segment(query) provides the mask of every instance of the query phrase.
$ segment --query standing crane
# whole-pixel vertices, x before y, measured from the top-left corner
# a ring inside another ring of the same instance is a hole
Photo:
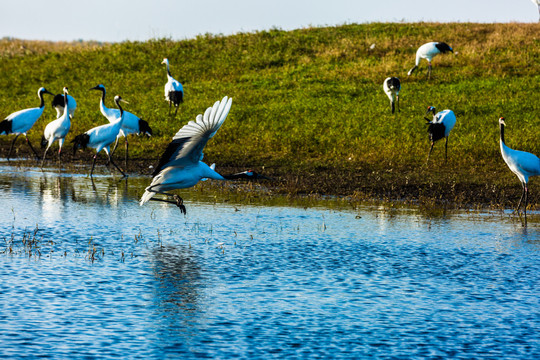
[[[426,163],[428,162],[435,142],[445,137],[445,163],[447,159],[448,137],[456,122],[456,116],[452,110],[445,110],[437,112],[434,106],[429,106],[425,115],[424,118],[427,121],[429,137],[431,144]],[[429,113],[433,113],[433,120],[426,117]]]
[[[56,110],[57,114],[57,118],[59,118],[64,114],[64,110],[65,104],[66,102],[64,93],[60,94],[55,95],[52,101],[52,105]],[[75,100],[72,96],[68,94],[67,97],[69,100],[68,108],[70,117],[73,119],[77,105],[76,101]]]
[[[431,62],[433,58],[439,54],[444,54],[448,52],[452,52],[453,54],[453,49],[447,44],[443,42],[429,42],[419,47],[416,53],[416,57],[415,66],[409,70],[408,75],[409,77],[418,67],[421,59],[426,59],[428,62],[428,80],[431,76],[432,66]]]
[[[196,121],[191,121],[178,131],[162,155],[154,172],[152,182],[146,189],[140,200],[141,206],[150,200],[161,201],[176,204],[185,215],[187,210],[183,204],[183,199],[177,195],[165,192],[172,190],[193,187],[200,181],[208,178],[218,180],[251,179],[263,179],[267,178],[250,170],[230,175],[221,175],[214,170],[214,165],[209,166],[203,162],[203,150],[208,140],[214,136],[225,120],[230,110],[232,103],[232,99],[225,96],[221,101],[217,101],[205,111],[204,116],[200,114],[196,117]],[[166,195],[166,199],[153,198],[157,194]],[[170,196],[175,200],[167,200]]]
[[[540,21],[540,0],[532,0],[533,3],[537,5],[539,13],[539,23]]]
[[[49,94],[54,96],[54,94],[50,92],[43,87],[39,88],[37,93],[40,100],[40,106],[35,108],[31,108],[20,110],[9,115],[2,121],[0,123],[0,135],[5,135],[14,134],[16,135],[11,144],[7,157],[8,162],[16,140],[22,133],[25,137],[27,143],[38,160],[40,156],[37,154],[28,138],[27,133],[33,126],[43,113],[45,104],[43,98],[43,94]]]
[[[169,102],[169,114],[170,116],[171,104],[174,104],[175,108],[175,117],[178,110],[179,105],[183,102],[184,93],[182,84],[172,77],[170,72],[169,61],[167,58],[163,58],[162,64],[166,64],[167,72],[167,82],[165,85],[164,90],[165,100]]]
[[[540,176],[540,158],[533,154],[528,152],[520,151],[509,148],[505,143],[504,133],[505,125],[506,127],[505,120],[502,116],[499,120],[500,132],[500,148],[503,159],[512,172],[517,176],[521,183],[523,188],[522,195],[516,209],[518,213],[523,199],[525,199],[524,208],[524,215],[526,212],[528,201],[528,185],[529,177],[534,176]]]
[[[121,174],[125,177],[125,174],[114,162],[111,157],[110,150],[110,145],[115,141],[122,126],[124,118],[124,111],[120,104],[120,102],[128,103],[118,95],[113,99],[120,111],[120,116],[119,120],[111,123],[95,127],[82,134],[78,135],[71,141],[73,144],[73,151],[74,155],[78,148],[85,149],[89,147],[96,149],[96,153],[94,156],[90,176],[92,178],[97,156],[101,150],[105,151],[108,157],[108,163],[112,163]]]
[[[389,77],[384,80],[383,85],[383,89],[390,101],[392,114],[394,114],[395,110],[395,105],[397,101],[398,112],[400,111],[399,106],[399,92],[401,87],[400,80],[396,77]]]
[[[61,152],[62,148],[65,138],[68,133],[70,129],[71,123],[70,119],[72,116],[69,111],[70,107],[70,99],[68,96],[68,88],[64,86],[63,90],[63,94],[64,98],[63,103],[68,105],[63,107],[64,111],[62,116],[56,119],[51,122],[45,127],[41,142],[41,146],[44,147],[46,146],[43,156],[41,166],[42,168],[46,157],[47,151],[57,139],[59,142],[58,159],[61,164]]]
[[[152,130],[149,125],[148,122],[142,119],[130,112],[124,111],[123,113],[124,119],[119,133],[112,151],[111,156],[113,155],[118,145],[119,139],[122,135],[125,139],[125,153],[124,166],[127,168],[129,154],[128,153],[129,148],[128,139],[128,135],[133,134],[138,134],[136,135],[144,134],[148,136],[152,136]],[[100,101],[100,108],[101,112],[111,123],[119,120],[120,116],[120,110],[106,107],[105,102],[106,90],[104,85],[100,84],[90,89],[91,90],[97,90],[103,92]]]

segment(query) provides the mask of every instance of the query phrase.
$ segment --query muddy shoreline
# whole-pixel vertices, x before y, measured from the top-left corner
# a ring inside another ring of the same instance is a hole
[[[442,207],[446,209],[511,209],[516,206],[521,194],[521,186],[516,178],[511,185],[489,181],[490,177],[497,178],[497,173],[479,177],[481,182],[472,180],[465,174],[457,174],[454,168],[443,169],[393,169],[393,171],[369,168],[341,169],[323,168],[294,172],[288,171],[284,168],[272,167],[254,167],[255,170],[273,179],[269,181],[262,181],[261,184],[273,195],[296,196],[331,196],[346,197],[352,201],[373,202],[398,202],[410,204]],[[131,158],[126,169],[124,169],[124,158],[122,153],[114,156],[115,162],[131,176],[150,176],[159,159],[143,158]],[[62,153],[63,167],[70,171],[81,171],[81,168],[89,172],[94,151],[78,151],[74,156],[70,146]],[[29,148],[19,139],[8,164],[21,167],[40,166],[40,161],[36,161]],[[529,192],[529,210],[536,210],[540,208],[538,191],[534,185]],[[238,166],[226,164],[217,166],[220,173],[227,174],[247,170]],[[49,153],[46,163],[47,168],[57,166],[57,148]],[[5,160],[11,141],[0,143],[0,150]],[[105,153],[99,155],[96,168],[103,168],[105,163]],[[514,175],[510,173],[504,176],[510,176],[510,182]]]

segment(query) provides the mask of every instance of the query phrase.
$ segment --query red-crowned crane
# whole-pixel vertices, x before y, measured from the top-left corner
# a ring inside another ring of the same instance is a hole
[[[52,105],[56,110],[57,114],[57,118],[60,118],[64,113],[65,100],[65,96],[63,92],[62,94],[59,94],[55,95],[52,101]],[[72,96],[68,94],[67,97],[69,100],[68,108],[70,117],[73,119],[77,105],[76,101],[75,100]]]
[[[444,54],[448,52],[452,52],[453,54],[453,49],[447,44],[443,42],[429,42],[419,47],[416,53],[416,57],[415,66],[409,70],[408,75],[409,77],[418,67],[421,59],[426,59],[428,62],[428,78],[431,78],[432,66],[431,62],[434,57],[439,54]]]
[[[117,148],[120,137],[125,137],[125,155],[124,164],[127,168],[128,158],[128,151],[129,147],[128,142],[128,135],[132,134],[152,136],[152,130],[149,125],[148,122],[128,111],[124,111],[124,118],[121,129],[118,135],[114,146],[110,156],[112,156]],[[102,114],[107,118],[109,122],[116,122],[120,117],[120,110],[106,107],[105,102],[106,90],[104,85],[100,84],[90,89],[91,90],[97,90],[103,92],[100,101],[100,109]]]
[[[110,150],[110,145],[115,141],[122,126],[124,118],[124,112],[120,104],[120,102],[128,103],[118,95],[113,98],[120,111],[120,116],[119,120],[111,123],[95,127],[82,134],[78,135],[71,141],[73,144],[73,151],[74,155],[78,148],[85,149],[89,147],[96,149],[96,153],[93,158],[92,168],[89,176],[92,177],[97,157],[97,156],[101,150],[105,151],[108,157],[108,163],[112,163],[123,176],[125,176],[124,172],[115,164],[111,157]]]
[[[534,176],[540,176],[540,158],[533,154],[528,152],[520,151],[509,148],[505,143],[504,133],[505,125],[505,120],[502,116],[499,120],[500,132],[500,148],[503,159],[513,173],[517,176],[521,183],[523,188],[522,195],[517,206],[516,210],[518,213],[523,199],[525,199],[524,208],[525,215],[528,202],[528,185],[529,177]]]
[[[448,137],[456,122],[456,116],[452,110],[445,110],[437,112],[434,106],[429,106],[425,115],[426,117],[429,113],[433,113],[433,117],[431,120],[425,117],[424,117],[427,122],[428,128],[429,138],[431,142],[431,145],[426,162],[427,163],[431,154],[435,142],[445,137],[445,163],[447,160]]]
[[[390,101],[392,114],[394,114],[395,110],[395,105],[397,102],[398,111],[400,111],[399,106],[399,92],[401,87],[399,78],[395,77],[389,77],[384,80],[383,85],[383,89]]]
[[[208,108],[203,115],[199,114],[195,121],[191,121],[179,130],[160,158],[159,163],[154,172],[152,182],[146,189],[140,200],[141,206],[150,200],[162,201],[172,203],[178,206],[183,214],[187,214],[182,198],[175,194],[165,192],[170,190],[188,188],[207,178],[218,180],[249,179],[268,179],[250,170],[232,175],[221,175],[214,170],[214,166],[209,166],[203,162],[203,150],[208,140],[214,136],[225,120],[230,110],[233,100],[225,96],[221,101],[216,101],[214,105]],[[162,194],[175,200],[153,198],[157,194]]]
[[[179,105],[183,102],[184,93],[182,84],[172,77],[170,72],[169,61],[167,58],[163,58],[162,64],[166,64],[167,72],[167,82],[165,85],[164,90],[165,100],[169,102],[169,114],[170,116],[171,105],[175,105],[175,117],[178,110]]]
[[[70,99],[68,96],[68,88],[64,86],[63,91],[64,100],[63,103],[68,105],[63,107],[64,110],[62,116],[56,119],[51,122],[45,127],[41,142],[41,147],[46,147],[43,156],[41,166],[42,168],[46,157],[47,151],[57,139],[59,142],[58,159],[61,164],[61,152],[62,148],[65,138],[68,133],[70,129],[71,123],[70,119],[72,116],[69,111],[70,107]]]
[[[31,108],[20,110],[9,115],[2,121],[0,123],[0,135],[5,135],[14,134],[16,135],[12,142],[6,159],[9,160],[15,142],[19,135],[24,134],[27,143],[38,160],[39,156],[34,149],[27,136],[27,133],[33,126],[43,113],[45,104],[43,98],[43,94],[49,94],[54,96],[54,94],[50,92],[43,87],[39,88],[37,93],[40,100],[40,106],[35,108]]]

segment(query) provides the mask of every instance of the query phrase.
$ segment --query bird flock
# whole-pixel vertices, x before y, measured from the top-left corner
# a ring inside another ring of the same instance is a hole
[[[181,197],[167,191],[191,187],[202,180],[269,179],[251,170],[229,175],[222,175],[215,171],[215,164],[209,166],[203,162],[203,150],[207,142],[213,137],[224,122],[232,106],[232,98],[225,96],[179,130],[160,157],[159,162],[152,175],[152,182],[146,189],[140,200],[140,206],[151,200],[176,204],[184,215],[186,210]],[[75,137],[72,141],[74,154],[79,149],[92,148],[96,150],[89,175],[92,178],[98,154],[104,149],[107,156],[107,164],[111,164],[125,177],[124,171],[113,161],[113,155],[122,136],[125,140],[125,153],[124,166],[128,165],[128,135],[132,134],[152,136],[152,130],[147,121],[130,112],[123,109],[121,103],[128,103],[118,95],[113,98],[117,108],[109,108],[105,105],[106,91],[104,84],[99,84],[89,90],[101,91],[100,110],[109,123],[95,127]],[[13,112],[0,122],[0,135],[15,134],[7,156],[9,162],[16,139],[22,134],[26,137],[26,142],[36,157],[40,158],[28,138],[27,133],[41,116],[45,106],[44,94],[54,96],[52,103],[57,112],[57,118],[46,125],[42,136],[41,145],[44,150],[41,164],[42,168],[48,151],[55,141],[59,143],[58,160],[61,164],[61,152],[78,104],[65,86],[61,94],[56,95],[42,87],[37,91],[41,106]],[[501,155],[510,169],[519,179],[524,189],[516,210],[519,214],[521,204],[525,203],[523,211],[526,216],[529,177],[540,175],[540,159],[534,154],[510,149],[504,142],[505,118],[499,118]],[[445,138],[445,162],[448,158],[448,137],[456,122],[454,111],[447,109],[437,112],[434,106],[429,106],[424,116],[431,145],[426,162],[428,162],[436,141]],[[453,53],[453,49],[445,42],[429,42],[420,46],[416,52],[415,65],[406,73],[409,77],[418,69],[422,59],[426,59],[428,64],[427,79],[431,79],[433,58],[440,54]],[[184,90],[182,84],[172,77],[168,58],[164,58],[162,64],[166,65],[167,81],[164,87],[164,96],[169,105],[169,116],[174,105],[174,116],[176,116],[180,105],[184,100]],[[401,90],[401,83],[398,77],[392,76],[383,80],[383,90],[389,99],[392,114],[399,110],[399,94]],[[114,143],[113,151],[110,146]]]

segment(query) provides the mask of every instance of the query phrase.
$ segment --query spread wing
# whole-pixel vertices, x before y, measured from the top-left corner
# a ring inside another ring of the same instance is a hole
[[[157,175],[163,169],[170,166],[181,167],[195,164],[203,159],[203,150],[208,140],[212,138],[224,122],[230,110],[232,103],[232,98],[225,97],[220,101],[216,101],[213,106],[208,108],[203,115],[199,114],[195,121],[191,121],[180,129],[173,138],[172,142],[168,146],[160,158],[159,163],[154,172],[153,176]]]

